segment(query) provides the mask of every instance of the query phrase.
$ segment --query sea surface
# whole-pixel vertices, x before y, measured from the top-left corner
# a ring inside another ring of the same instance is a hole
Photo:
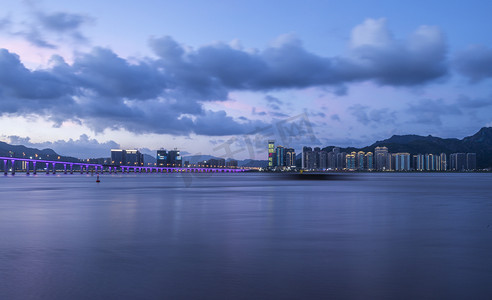
[[[102,175],[100,184],[90,175],[17,175],[0,177],[0,299],[492,299],[492,174],[416,174],[382,173],[343,177],[339,180],[295,180],[264,173],[236,174],[148,174]]]

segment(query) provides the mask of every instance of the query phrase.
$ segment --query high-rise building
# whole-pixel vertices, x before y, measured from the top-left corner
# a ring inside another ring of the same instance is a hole
[[[365,163],[365,152],[361,151],[359,151],[356,156],[356,169],[359,170],[364,170],[365,166],[364,161]]]
[[[476,153],[467,153],[466,159],[467,163],[467,170],[472,171],[477,169],[476,166]]]
[[[341,152],[337,154],[337,169],[340,170],[344,170],[346,167],[346,157],[347,153],[345,152]]]
[[[386,147],[376,147],[375,150],[375,154],[376,170],[380,171],[385,170],[387,169],[388,165],[387,160],[388,152],[388,148]],[[389,164],[391,163],[390,161]]]
[[[286,149],[282,146],[277,146],[275,156],[276,159],[275,166],[280,167],[285,167],[286,165]]]
[[[367,152],[365,155],[365,168],[368,170],[373,170],[374,168],[374,157],[372,152]]]
[[[417,171],[424,171],[425,169],[425,159],[424,155],[420,154],[418,154],[413,156],[413,169]]]
[[[162,149],[157,151],[157,166],[166,166],[168,163],[168,155],[166,150],[165,150]]]
[[[319,154],[319,165],[316,167],[321,170],[326,170],[328,167],[328,153],[325,151],[320,151]]]
[[[303,148],[302,155],[302,168],[305,169],[310,169],[314,167],[314,158],[312,152],[313,152],[311,147],[304,146]]]
[[[273,168],[275,165],[274,155],[275,151],[275,141],[271,140],[269,140],[268,143],[268,166],[269,168]]]
[[[180,154],[180,151],[175,148],[176,149],[168,151],[168,162],[169,166],[174,167],[181,167],[182,165],[182,158]]]
[[[320,151],[321,151],[320,147],[316,147],[313,149],[314,155],[314,169],[320,169]]]
[[[408,153],[396,153],[395,155],[394,153],[395,161],[394,170],[397,171],[410,171],[410,154]]]
[[[144,165],[144,161],[143,154],[141,153],[137,150],[127,150],[115,149],[111,149],[111,164],[115,165],[134,166],[142,166]]]
[[[111,149],[111,163],[114,165],[124,165],[126,164],[125,155],[125,150],[117,149]]]
[[[137,150],[125,150],[126,164],[124,165],[133,166],[143,166],[144,164],[143,158],[143,154],[141,153]]]
[[[447,157],[445,153],[441,153],[440,156],[441,167],[440,170],[442,171],[446,171],[448,168],[447,161]]]
[[[335,152],[333,151],[327,153],[327,169],[334,170],[336,169],[336,156],[337,156]]]
[[[467,166],[466,165],[466,154],[464,153],[454,153],[450,155],[451,169],[451,170],[456,171],[462,171],[466,170]]]
[[[286,166],[289,167],[294,168],[296,163],[296,156],[295,149],[291,148],[287,148],[286,151]]]
[[[351,154],[347,154],[345,158],[346,158],[346,169],[349,170],[355,170],[356,168],[356,152],[352,152]]]

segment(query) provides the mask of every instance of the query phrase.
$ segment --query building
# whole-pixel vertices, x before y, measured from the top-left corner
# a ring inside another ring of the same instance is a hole
[[[275,166],[278,167],[285,167],[286,165],[286,148],[285,148],[282,146],[277,146],[275,153],[275,160],[276,158]]]
[[[375,150],[375,160],[376,164],[375,169],[379,171],[382,171],[388,169],[388,162],[387,164],[388,156],[388,148],[386,147],[376,147]],[[391,163],[390,161],[389,164]]]
[[[126,161],[125,165],[130,166],[143,166],[144,164],[143,154],[141,153],[137,150],[125,150],[125,161]]]
[[[288,167],[295,168],[296,164],[296,154],[294,149],[292,148],[287,148],[286,151],[286,159],[285,157],[286,162],[286,166]]]
[[[180,151],[175,148],[176,149],[168,151],[168,165],[172,167],[181,167],[182,165],[182,158],[180,154]]]
[[[367,152],[365,155],[364,159],[365,161],[365,169],[368,170],[373,170],[374,168],[374,157],[372,152]]]
[[[230,160],[226,162],[226,166],[230,168],[234,168],[238,167],[238,161],[236,160],[230,159],[232,160]]]
[[[345,152],[341,152],[337,154],[337,170],[342,170],[346,168],[346,157],[347,153]]]
[[[408,153],[398,153],[394,154],[395,161],[394,168],[395,171],[410,171],[410,154]]]
[[[112,165],[135,166],[143,166],[144,164],[144,159],[143,154],[136,150],[111,149],[111,163]]]
[[[302,169],[313,169],[314,167],[315,159],[314,154],[311,147],[304,146],[303,148],[302,155]]]
[[[425,162],[424,164],[425,159],[424,155],[420,154],[416,154],[418,155],[413,155],[413,170],[420,171],[424,171],[425,169]]]
[[[182,158],[180,155],[180,151],[175,148],[174,150],[167,151],[162,149],[157,151],[157,166],[176,167],[183,167]]]
[[[467,169],[466,154],[464,153],[454,153],[450,155],[451,170],[456,171],[463,171]]]
[[[332,151],[327,153],[327,169],[331,170],[335,170],[336,168],[336,158],[337,154],[333,151],[335,148]]]
[[[356,168],[356,152],[352,152],[351,154],[347,154],[345,157],[346,161],[346,169],[349,170],[355,170]]]
[[[209,160],[204,163],[209,167],[216,168],[222,167],[225,167],[226,165],[225,159],[209,159]]]
[[[365,152],[361,151],[359,151],[356,156],[356,169],[359,170],[364,170],[365,168],[365,163],[364,165],[365,159]]]
[[[328,168],[328,152],[324,151],[320,151],[319,154],[319,162],[318,169],[323,170],[329,169]]]
[[[111,149],[111,164],[116,165],[126,165],[125,154],[125,150],[117,149]]]
[[[441,153],[440,156],[440,163],[441,165],[440,170],[442,171],[446,171],[448,168],[447,161],[447,157],[445,153]]]
[[[156,166],[167,166],[168,162],[168,155],[166,150],[162,150],[162,149],[157,151],[157,157],[156,155],[157,160],[156,164],[158,165]]]
[[[273,140],[269,140],[268,143],[268,166],[269,168],[273,168],[275,165],[274,155],[275,153],[275,141]]]
[[[467,163],[467,168],[465,168],[469,171],[472,171],[477,169],[476,166],[476,153],[467,153],[466,159]]]

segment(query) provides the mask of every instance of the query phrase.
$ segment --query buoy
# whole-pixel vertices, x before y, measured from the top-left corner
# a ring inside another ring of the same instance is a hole
[[[97,175],[97,177],[96,182],[99,183],[100,182],[99,175]]]

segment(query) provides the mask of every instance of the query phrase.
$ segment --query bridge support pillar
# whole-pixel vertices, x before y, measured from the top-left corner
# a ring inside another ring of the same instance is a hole
[[[73,164],[70,164],[70,174],[73,174]]]
[[[35,176],[37,172],[36,167],[36,163],[34,160],[33,165],[33,173]]]
[[[29,175],[30,173],[30,162],[29,161],[25,161],[26,163],[26,175]]]
[[[8,170],[7,165],[8,161],[6,160],[4,160],[4,175],[7,175],[8,174]]]
[[[48,176],[49,172],[49,163],[46,163],[46,173]]]
[[[67,165],[66,164],[62,165],[64,166],[64,174],[67,174]]]
[[[53,168],[52,173],[55,174],[56,174],[56,163],[52,163]]]
[[[15,175],[15,160],[11,160],[12,171],[12,175]]]

